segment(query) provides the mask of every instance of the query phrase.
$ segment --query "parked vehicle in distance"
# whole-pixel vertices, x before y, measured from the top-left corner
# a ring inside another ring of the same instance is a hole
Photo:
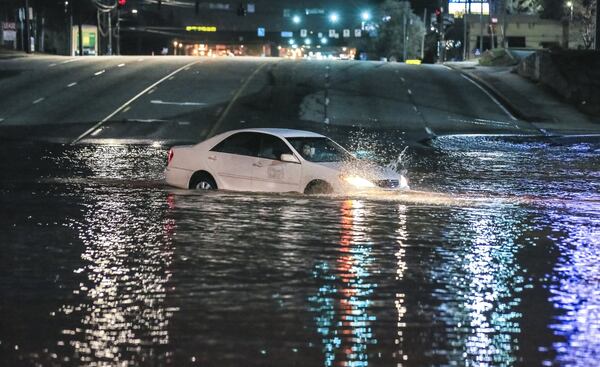
[[[404,190],[409,188],[405,177],[391,169],[382,167],[368,161],[358,159],[341,146],[325,136],[312,132],[288,129],[257,128],[230,131],[213,137],[195,145],[174,147],[169,150],[165,177],[168,184],[179,188],[208,190],[219,189],[238,191],[283,192],[297,192],[309,194],[328,193],[341,193],[371,190]]]

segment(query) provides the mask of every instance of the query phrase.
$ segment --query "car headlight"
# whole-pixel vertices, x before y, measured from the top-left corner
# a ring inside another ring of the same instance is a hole
[[[345,181],[356,188],[369,188],[376,187],[376,185],[370,181],[364,178],[357,176],[346,176],[342,178],[345,180],[343,181]]]
[[[403,175],[400,175],[400,187],[403,188],[408,188],[408,182],[407,178]]]

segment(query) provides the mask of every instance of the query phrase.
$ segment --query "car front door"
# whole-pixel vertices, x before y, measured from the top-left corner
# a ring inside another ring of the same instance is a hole
[[[301,163],[284,162],[280,160],[281,154],[293,154],[291,149],[288,146],[281,138],[267,134],[260,134],[260,146],[257,160],[254,165],[253,176],[253,191],[281,192],[300,191],[299,187],[301,178],[302,168]]]
[[[241,191],[253,191],[252,178],[252,173],[258,158],[258,153],[260,141],[260,134],[249,132],[241,132],[232,135],[222,141],[209,151],[208,160],[212,172],[216,174],[220,190],[221,189]]]

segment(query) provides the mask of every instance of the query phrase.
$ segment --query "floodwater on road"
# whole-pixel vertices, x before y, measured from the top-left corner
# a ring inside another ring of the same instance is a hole
[[[351,196],[316,196],[187,191],[169,188],[162,183],[166,147],[94,145],[67,146],[26,143],[2,143],[0,169],[0,366],[43,365],[77,365],[394,366],[451,365],[460,366],[517,365],[598,366],[600,342],[600,142],[513,141],[488,138],[453,137],[435,141],[432,148],[409,149],[405,163],[414,192],[397,195]]]

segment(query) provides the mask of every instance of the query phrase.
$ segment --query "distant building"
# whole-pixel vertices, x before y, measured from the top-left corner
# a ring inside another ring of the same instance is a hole
[[[583,43],[580,35],[581,27],[579,24],[545,19],[541,19],[537,16],[531,15],[506,15],[505,28],[506,47],[536,49],[557,47],[568,48],[576,48],[583,47]],[[466,16],[468,27],[468,45],[471,55],[479,48],[481,35],[481,25],[483,22],[483,50],[491,49],[494,46],[498,47],[499,35],[502,30],[503,24],[497,22],[497,20],[488,16],[481,16],[473,14]]]

